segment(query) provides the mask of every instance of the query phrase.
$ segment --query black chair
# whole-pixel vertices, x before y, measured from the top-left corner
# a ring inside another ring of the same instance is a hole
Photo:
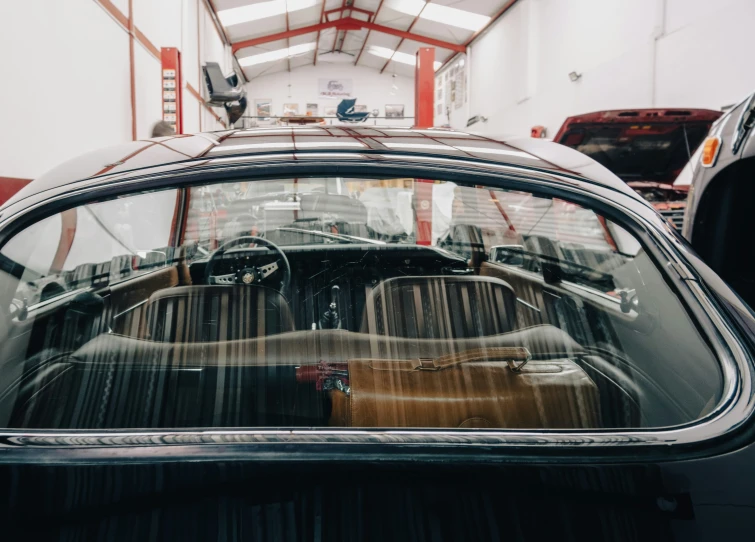
[[[218,63],[209,62],[203,66],[203,70],[210,97],[208,104],[213,106],[224,107],[228,116],[228,120],[231,125],[241,118],[246,109],[247,104],[246,91],[240,82],[238,76],[234,71],[229,77],[224,76]]]

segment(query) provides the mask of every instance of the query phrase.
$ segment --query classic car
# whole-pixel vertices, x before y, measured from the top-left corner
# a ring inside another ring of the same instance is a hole
[[[702,142],[712,123],[721,116],[722,112],[704,109],[632,109],[595,112],[567,118],[553,141],[579,150],[605,166],[638,192],[677,228],[681,229],[684,217],[688,186],[675,184],[675,180],[686,163]]]
[[[750,306],[755,306],[755,277],[752,272],[755,257],[747,239],[752,226],[749,218],[750,206],[755,200],[755,137],[752,129],[755,122],[755,94],[751,94],[725,114],[711,129],[704,143],[683,171],[684,181],[689,187],[689,210],[685,220],[683,233],[700,256],[728,283],[741,295]]]
[[[20,190],[0,211],[0,512],[8,539],[357,540],[622,540],[739,539],[751,537],[752,479],[753,341],[755,322],[749,310],[646,201],[604,167],[571,148],[527,138],[498,141],[446,129],[297,127],[240,130],[137,141],[72,160]]]

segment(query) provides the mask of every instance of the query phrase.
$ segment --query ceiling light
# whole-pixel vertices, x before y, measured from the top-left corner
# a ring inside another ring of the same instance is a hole
[[[305,142],[297,141],[295,144],[297,149],[311,148],[332,147],[356,147],[363,148],[366,146],[360,142],[346,141],[324,141],[320,142],[306,141]]]
[[[316,5],[318,0],[274,0],[223,10],[218,12],[218,17],[223,25],[227,27],[233,25],[266,18],[308,8]]]
[[[277,50],[241,58],[238,61],[242,67],[246,67],[258,64],[269,62],[286,58],[309,52],[315,49],[315,42],[311,42]]]
[[[455,146],[455,148],[461,151],[474,154],[490,154],[512,156],[534,160],[539,160],[539,159],[525,152],[492,148],[479,147],[463,146]]]
[[[230,145],[212,148],[209,152],[225,152],[246,150],[263,149],[293,148],[294,144],[291,142],[272,142],[268,143],[260,143],[236,145]]]
[[[465,29],[472,31],[476,31],[481,29],[490,21],[490,17],[450,7],[432,3],[428,3],[422,12],[420,18]]]
[[[419,15],[427,3],[423,0],[389,0],[384,4],[393,10],[413,16]]]
[[[422,0],[389,0],[386,4],[387,7],[405,14],[448,25],[466,29],[472,31],[476,31],[482,28],[490,21],[490,17],[483,15],[459,9],[428,2],[427,3]]]
[[[408,149],[431,150],[438,150],[436,149],[450,150],[452,151],[456,149],[447,145],[439,144],[426,144],[410,143],[388,142],[382,142],[386,147],[400,149]]]
[[[388,48],[377,46],[370,46],[368,52],[373,55],[392,60],[401,63],[413,66],[416,64],[416,56],[406,53],[398,52]],[[440,61],[434,61],[434,70],[439,69],[442,64]]]

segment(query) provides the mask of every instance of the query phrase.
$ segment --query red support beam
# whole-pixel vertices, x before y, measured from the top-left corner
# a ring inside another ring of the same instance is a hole
[[[415,77],[415,110],[414,114],[415,118],[414,127],[419,128],[429,128],[433,126],[434,122],[434,108],[435,92],[434,71],[435,49],[428,47],[422,47],[416,52]]]
[[[371,32],[369,29],[366,35],[362,46],[356,58],[354,65],[358,65],[359,60],[364,50]],[[375,22],[378,15],[383,4],[384,0],[380,0],[380,2],[370,22]]]
[[[313,64],[316,66],[319,49],[320,30],[318,30],[315,45]],[[322,0],[322,4],[320,17],[319,22],[321,25],[323,22],[324,14],[327,0]]]
[[[0,177],[0,204],[4,203],[8,200],[20,190],[32,181],[31,179],[27,179],[6,177]]]
[[[213,0],[205,0],[205,7],[207,8],[213,23],[215,27],[216,31],[223,42],[227,45],[231,43],[225,30],[222,24],[220,23],[216,8]]]
[[[422,12],[425,8],[427,4],[429,4],[431,0],[425,4],[420,11],[413,20],[409,27],[408,26],[407,32],[411,31],[416,23],[419,19]],[[382,74],[385,70],[393,58],[389,58],[381,69],[379,73]],[[397,46],[395,47],[394,51],[399,51],[399,49],[405,40],[402,38],[399,42]]]
[[[135,59],[134,43],[135,39],[135,31],[133,9],[133,0],[129,0],[128,5],[128,22],[129,44],[130,86],[131,116],[132,140],[137,140],[136,101]]]
[[[359,30],[365,27],[369,30],[383,33],[441,48],[457,52],[465,52],[466,48],[463,44],[457,44],[420,35],[353,18],[349,17],[340,19],[278,33],[241,41],[233,44],[232,49],[234,53],[243,48],[250,47],[285,39],[296,36],[312,33],[330,28],[336,28],[340,30]]]

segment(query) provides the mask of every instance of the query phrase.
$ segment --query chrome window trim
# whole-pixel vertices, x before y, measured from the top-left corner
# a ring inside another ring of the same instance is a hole
[[[680,426],[620,431],[612,430],[484,430],[333,429],[329,428],[307,429],[149,430],[69,431],[0,429],[0,452],[36,450],[43,453],[29,460],[43,463],[98,460],[157,461],[238,459],[263,458],[270,460],[294,459],[303,460],[332,457],[327,450],[338,450],[341,454],[367,446],[379,446],[379,457],[385,460],[387,454],[413,454],[412,448],[437,449],[442,455],[477,450],[483,460],[491,450],[538,449],[563,450],[572,454],[577,448],[623,449],[653,448],[664,450],[671,446],[697,444],[718,439],[740,428],[752,414],[755,407],[752,360],[735,332],[701,285],[690,272],[683,254],[686,250],[657,213],[641,204],[635,209],[619,204],[614,197],[616,190],[573,177],[515,166],[506,166],[514,175],[508,176],[485,163],[444,157],[443,164],[433,167],[420,163],[402,163],[397,165],[432,170],[440,175],[458,173],[460,168],[478,171],[487,168],[485,182],[526,182],[536,189],[557,189],[575,197],[595,201],[629,218],[657,244],[701,308],[716,326],[716,337],[711,337],[711,346],[720,363],[724,384],[721,399],[715,409],[703,418]],[[194,167],[191,172],[171,172],[126,179],[74,188],[32,204],[0,221],[0,230],[41,206],[80,195],[94,194],[117,187],[126,190],[150,180],[166,180],[166,186],[145,185],[145,190],[166,188],[180,179],[185,184],[191,184],[190,175],[217,171],[213,168]],[[382,169],[398,166],[368,160],[349,162],[349,166]],[[0,463],[18,461],[24,455],[0,453]],[[360,451],[358,457],[349,456],[348,460],[375,459],[370,454]],[[248,170],[249,163],[223,169],[231,172]],[[323,166],[345,165],[340,161],[320,161]],[[264,177],[287,174],[265,169]],[[288,170],[303,164],[286,164]],[[297,445],[294,452],[284,445]]]

